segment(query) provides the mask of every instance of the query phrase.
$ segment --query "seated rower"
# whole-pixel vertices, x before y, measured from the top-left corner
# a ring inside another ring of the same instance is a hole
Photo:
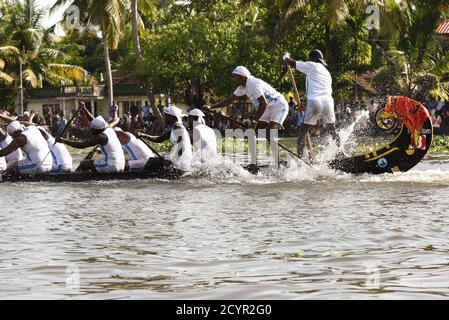
[[[5,172],[6,174],[10,174],[18,172],[21,174],[36,174],[47,173],[52,170],[52,158],[49,147],[37,128],[33,126],[26,128],[17,121],[11,121],[7,127],[7,132],[13,139],[11,143],[5,148],[0,151],[0,157],[6,156],[21,148],[26,155],[26,159],[9,163]],[[12,119],[4,118],[0,115],[0,116],[5,122],[9,122]]]
[[[72,157],[69,152],[67,148],[64,144],[60,143],[56,143],[55,138],[42,127],[38,127],[42,135],[46,141],[51,151],[51,154],[53,158],[52,172],[57,173],[65,173],[73,171],[73,162]]]
[[[102,173],[108,173],[123,172],[125,168],[125,157],[119,140],[113,129],[109,127],[108,123],[104,119],[104,118],[100,116],[93,119],[90,126],[93,137],[87,140],[79,142],[71,141],[61,138],[56,139],[56,142],[63,143],[78,149],[82,149],[90,147],[99,146],[104,157],[102,160],[84,160],[80,165],[81,171],[90,171]]]
[[[142,171],[145,167],[149,159],[155,157],[154,153],[152,152],[144,142],[138,139],[132,134],[128,132],[124,132],[121,128],[115,127],[114,129],[117,136],[122,146],[123,151],[127,153],[131,159],[125,161],[125,171]]]
[[[4,172],[7,168],[7,163],[5,157],[0,157],[0,173]],[[0,148],[0,152],[2,150],[1,146]]]
[[[0,149],[4,149],[12,142],[13,138],[0,128]],[[18,149],[13,152],[5,157],[6,159],[6,163],[10,163],[15,161],[19,161],[23,159],[23,154],[21,150],[22,149]]]
[[[198,109],[193,109],[189,114],[188,120],[191,137],[194,147],[196,151],[195,155],[195,159],[198,159],[201,163],[210,162],[217,158],[217,141],[216,136],[214,130],[207,126],[204,119],[205,115],[202,111]]]
[[[59,143],[55,143],[55,140],[52,135],[47,132],[43,127],[37,126],[32,122],[28,121],[18,121],[26,128],[31,127],[31,126],[39,128],[40,133],[47,143],[53,160],[52,172],[56,173],[71,172],[72,170],[72,158],[70,154],[65,145]],[[7,116],[3,116],[4,120]],[[9,121],[13,121],[12,117]],[[34,116],[34,114],[31,118],[31,121]]]
[[[170,156],[166,157],[177,169],[186,169],[191,165],[192,157],[192,147],[189,135],[187,130],[182,123],[182,110],[173,106],[165,109],[164,112],[165,121],[169,129],[165,133],[160,136],[150,136],[142,133],[138,133],[138,138],[145,138],[156,143],[161,143],[169,139],[173,145]],[[150,166],[157,164],[150,161]],[[155,158],[155,162],[159,160]]]

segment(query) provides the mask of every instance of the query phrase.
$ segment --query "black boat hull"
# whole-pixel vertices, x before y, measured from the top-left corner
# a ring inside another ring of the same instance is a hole
[[[60,173],[40,174],[32,176],[30,175],[8,175],[0,176],[0,182],[74,182],[97,181],[124,180],[149,179],[177,180],[186,172],[170,167],[168,168],[160,168],[152,170],[147,170],[139,172],[102,173]]]
[[[379,174],[401,172],[407,172],[418,164],[425,156],[430,149],[433,137],[433,127],[430,119],[427,119],[421,131],[420,144],[417,148],[411,148],[412,135],[404,125],[399,134],[394,141],[376,150],[354,157],[334,160],[328,165],[332,168],[345,172],[355,174],[361,174],[365,173],[372,174]]]

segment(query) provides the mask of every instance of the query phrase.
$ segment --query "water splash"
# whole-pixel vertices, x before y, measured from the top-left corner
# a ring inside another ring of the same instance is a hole
[[[318,162],[328,162],[334,159],[340,153],[344,151],[345,154],[352,154],[357,146],[357,139],[355,139],[353,134],[357,126],[366,127],[366,123],[369,118],[369,112],[365,110],[356,112],[356,117],[354,121],[348,126],[339,130],[338,133],[340,140],[340,147],[338,147],[336,143],[333,139],[329,137],[322,147],[322,151],[317,158]]]

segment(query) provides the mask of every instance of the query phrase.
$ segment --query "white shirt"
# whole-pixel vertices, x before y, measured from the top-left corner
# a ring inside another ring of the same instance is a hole
[[[130,137],[130,141],[126,144],[122,145],[123,151],[125,151],[130,156],[132,160],[145,160],[145,161],[154,156],[153,152],[146,146],[144,142],[138,139],[132,134],[127,132],[126,134]]]
[[[5,157],[0,157],[0,171],[3,171],[7,169],[7,165]],[[0,149],[1,150],[2,150],[1,146]]]
[[[52,155],[50,154],[50,150],[48,146],[47,142],[43,137],[40,131],[37,127],[33,126],[29,126],[22,131],[21,135],[25,136],[28,142],[22,148],[26,156],[26,158],[30,163],[39,164],[44,167],[52,167],[53,159]]]
[[[250,100],[258,109],[259,103],[258,99],[262,96],[265,98],[268,108],[274,104],[283,97],[280,93],[267,83],[260,79],[253,77],[249,77],[247,80],[246,86],[240,86],[235,90],[234,95],[240,97],[246,95]]]
[[[195,158],[199,158],[200,161],[205,162],[213,160],[217,155],[217,143],[216,136],[214,130],[207,126],[203,124],[199,124],[194,127],[193,132],[193,143],[196,151]]]
[[[21,149],[18,149],[6,156],[6,160],[8,164],[9,163],[16,161],[19,161],[23,159],[23,155]],[[0,143],[0,147],[1,149],[5,149],[12,141],[13,140],[11,136],[7,135],[5,139],[6,140],[1,141]]]
[[[124,153],[122,149],[122,146],[114,130],[108,127],[103,133],[108,137],[108,142],[104,145],[100,145],[100,149],[102,150],[104,158],[103,162],[109,165],[116,165],[116,164],[120,165],[125,164],[125,158]]]
[[[306,91],[307,99],[315,99],[325,97],[332,97],[332,78],[329,72],[324,65],[320,63],[310,62],[296,61],[296,69],[302,73],[306,74]]]
[[[53,170],[58,170],[60,165],[63,169],[71,170],[73,166],[73,161],[71,156],[67,148],[64,144],[58,143],[54,143],[56,142],[54,137],[52,137],[48,132],[47,134],[48,136],[47,143],[51,151],[51,153],[53,157]]]
[[[191,164],[192,156],[193,158],[192,151],[192,147],[189,134],[186,129],[179,120],[173,127],[171,133],[170,140],[174,147],[172,149],[169,158],[173,163],[176,168],[180,169],[184,169],[188,168]],[[182,139],[180,143],[178,143],[178,139],[181,135]],[[175,128],[176,124],[180,124],[180,128]],[[181,156],[179,156],[180,149],[182,152]]]
[[[432,117],[432,121],[433,127],[438,128],[440,128],[442,121],[441,116],[439,115],[437,116],[433,115]]]

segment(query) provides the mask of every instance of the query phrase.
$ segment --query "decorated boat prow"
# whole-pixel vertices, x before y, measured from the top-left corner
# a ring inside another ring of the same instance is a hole
[[[407,172],[421,162],[431,147],[433,136],[433,128],[429,112],[422,104],[412,99],[402,96],[392,96],[387,99],[387,103],[383,112],[385,118],[395,119],[402,124],[400,131],[396,138],[391,142],[376,150],[370,150],[363,154],[352,157],[337,159],[330,162],[330,167],[345,172],[355,174],[379,174],[401,172]]]

